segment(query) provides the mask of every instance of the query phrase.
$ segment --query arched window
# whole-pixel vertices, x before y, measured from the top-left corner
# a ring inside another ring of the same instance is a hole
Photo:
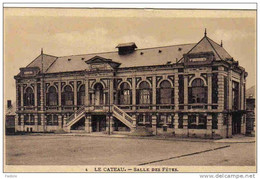
[[[47,96],[46,104],[49,106],[54,106],[58,105],[58,95],[55,87],[53,86],[51,86],[48,91]]]
[[[34,93],[31,87],[27,87],[29,88],[26,88],[24,96],[24,106],[34,106]]]
[[[151,88],[148,82],[144,81],[140,83],[139,88],[139,104],[151,104]]]
[[[103,89],[103,85],[101,83],[97,83],[96,85],[95,83],[94,89],[95,93],[94,91],[95,95],[94,102],[95,105],[99,105],[104,104],[103,101],[104,103],[103,99],[104,95]]]
[[[198,78],[193,80],[190,88],[189,89],[189,103],[207,103],[207,88],[204,83],[202,79],[201,79]]]
[[[62,94],[62,105],[74,105],[74,96],[72,88],[68,85],[64,87],[64,90]]]
[[[160,83],[160,87],[158,91],[157,98],[159,95],[159,104],[172,104],[174,103],[174,99],[173,88],[171,88],[171,85],[169,81],[165,80]]]
[[[77,100],[78,105],[84,105],[85,97],[85,85],[81,85],[81,87],[79,89],[77,96],[78,99]]]
[[[119,98],[119,104],[121,104],[128,105],[132,103],[131,100],[131,92],[130,87],[128,83],[125,82],[120,85]]]

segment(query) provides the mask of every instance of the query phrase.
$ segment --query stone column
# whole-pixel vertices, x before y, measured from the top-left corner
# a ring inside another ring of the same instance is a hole
[[[240,86],[241,90],[239,91],[241,91],[240,96],[240,100],[241,98],[240,103],[240,109],[243,110],[245,109],[244,106],[245,108],[244,103],[245,99],[244,96],[245,98],[244,89],[244,83],[245,85],[244,78],[244,71],[241,75]]]
[[[156,110],[156,76],[152,76],[152,100],[153,110]]]
[[[177,74],[174,76],[174,98],[175,110],[179,110],[179,82],[178,71],[174,72]]]
[[[38,131],[38,115],[36,114],[34,115],[34,119],[35,131],[39,132]]]
[[[74,107],[75,105],[74,110],[77,111],[77,83],[74,79]]]
[[[66,126],[66,122],[67,118],[66,113],[63,117],[63,126],[64,130]]]
[[[91,94],[92,102],[93,107],[95,104],[95,94],[94,92]]]
[[[188,108],[188,75],[184,75],[184,106],[185,104],[184,109],[187,110]]]
[[[89,127],[90,123],[90,116],[88,115],[86,116],[85,117],[85,131],[88,133],[90,133],[90,125]]]
[[[46,129],[44,128],[46,127],[45,114],[41,114],[41,124],[43,132],[45,132]]]
[[[228,115],[228,137],[231,137],[232,135],[232,115]]]
[[[20,88],[21,92],[21,110],[23,110],[24,104],[24,93],[23,88],[24,88],[22,84]]]
[[[218,123],[218,133],[221,137],[225,137],[223,130],[223,126],[224,128],[223,123],[224,118],[223,113],[219,113],[217,117]]]
[[[38,110],[37,105],[38,104],[37,99],[38,101],[37,96],[37,82],[35,82],[34,85],[35,85],[34,88],[34,100],[35,98],[34,103],[35,110]]]
[[[89,131],[91,134],[92,130],[92,116],[90,115],[87,116],[89,120]]]
[[[106,115],[106,131],[108,135],[109,133],[109,127],[111,120],[109,123],[110,118],[109,115]]]
[[[87,106],[91,105],[89,103],[89,82],[87,78],[85,81],[85,106],[89,107]]]
[[[212,114],[208,114],[207,117],[207,128],[206,133],[207,137],[213,138],[211,137],[213,137],[212,128]]]
[[[233,101],[232,96],[232,70],[229,70],[228,77],[228,109],[232,110]]]
[[[133,78],[132,79],[132,102],[133,108],[132,108],[134,112],[136,109],[136,81],[135,77]]]
[[[134,120],[133,121],[133,125],[136,129],[137,125],[136,118],[136,114],[134,114],[131,116]]]
[[[178,129],[178,126],[179,126],[179,116],[178,113],[175,113],[175,115],[174,115],[174,128],[175,128],[175,130]],[[176,131],[175,132],[176,132]]]
[[[45,89],[44,91],[44,83],[43,78],[41,84],[40,96],[41,100],[40,98],[41,111],[44,111],[44,95],[45,97],[44,93]]]
[[[22,129],[19,129],[18,121],[19,119],[18,120],[19,117],[17,113],[15,116],[15,132],[16,132],[20,130]]]
[[[218,80],[218,109],[220,110],[224,110],[224,80],[223,69],[224,71],[223,67],[219,67]]]
[[[114,130],[114,120],[112,116],[110,116],[110,132],[112,133]]]
[[[61,105],[62,107],[61,100],[61,81],[59,81],[58,84],[58,101],[59,109],[61,112]]]
[[[212,108],[212,74],[210,74],[212,73],[208,74],[208,109],[211,110]],[[224,96],[224,93],[223,94]]]
[[[188,116],[189,115],[185,114],[183,116],[183,136],[185,136],[189,137],[188,124]]]
[[[152,130],[154,135],[157,135],[157,118],[156,114],[153,114],[152,117]]]
[[[58,125],[61,130],[62,127],[62,116],[60,115],[58,115]]]
[[[25,131],[24,120],[24,115],[22,113],[20,117],[21,117],[21,131]]]
[[[109,78],[109,82],[110,86],[109,84],[110,91],[109,89],[110,93],[109,95],[111,96],[109,96],[110,98],[109,102],[110,100],[110,105],[113,105],[114,103],[114,81],[112,77],[110,80]]]

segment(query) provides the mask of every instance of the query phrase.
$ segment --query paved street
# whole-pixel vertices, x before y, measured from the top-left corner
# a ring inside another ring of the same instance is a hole
[[[6,136],[6,164],[9,165],[172,165],[182,165],[186,166],[191,165],[198,165],[215,166],[213,165],[251,166],[255,165],[255,143],[239,143],[213,142],[203,141],[199,142],[159,140],[122,138],[95,137],[91,136],[76,136],[46,135],[40,136],[27,135],[23,136]]]

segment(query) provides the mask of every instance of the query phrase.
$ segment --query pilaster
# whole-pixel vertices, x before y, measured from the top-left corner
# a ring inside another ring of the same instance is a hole
[[[152,76],[152,99],[153,109],[156,110],[156,76]]]
[[[209,111],[212,107],[212,74],[210,74],[212,73],[208,74],[208,105],[209,103],[208,107]]]
[[[175,110],[179,110],[179,82],[178,71],[174,74],[176,74],[174,77],[174,98]]]
[[[188,108],[188,75],[184,75],[184,109],[187,110]]]

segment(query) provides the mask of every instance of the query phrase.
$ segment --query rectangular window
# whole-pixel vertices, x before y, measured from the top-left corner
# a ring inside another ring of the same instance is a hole
[[[217,73],[213,73],[212,76],[212,103],[218,103],[218,74]]]
[[[233,106],[232,104],[234,110],[238,110],[239,106],[239,83],[234,81],[232,83],[232,93],[233,103],[232,102]]]
[[[183,75],[179,75],[179,104],[184,104],[184,80]]]
[[[183,128],[183,114],[179,114],[178,124],[178,128]]]
[[[226,75],[224,78],[224,109],[228,109],[228,79]]]

